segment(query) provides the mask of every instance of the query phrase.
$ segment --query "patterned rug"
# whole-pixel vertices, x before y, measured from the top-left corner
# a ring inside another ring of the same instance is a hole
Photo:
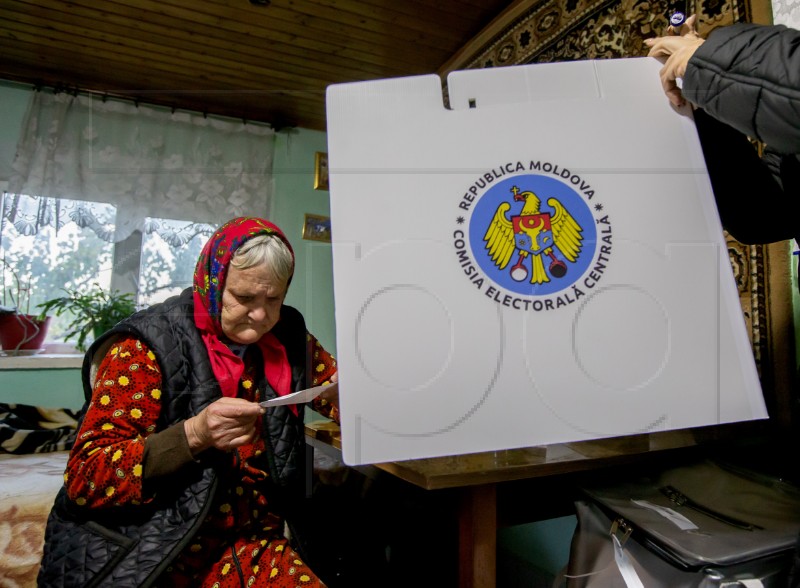
[[[664,0],[543,0],[530,3],[530,7],[498,31],[491,41],[458,67],[463,69],[534,63],[640,56],[647,54],[643,39],[662,34],[666,30],[670,13],[675,9],[698,15],[699,31],[704,36],[715,28],[737,22],[751,22],[753,13],[750,0],[687,0],[677,3]]]
[[[645,56],[648,52],[643,39],[665,34],[670,14],[675,10],[698,15],[698,31],[704,37],[718,27],[738,22],[756,22],[767,24],[771,22],[771,2],[767,0],[538,0],[514,5],[438,73],[443,75],[453,70],[565,61]],[[793,385],[795,380],[794,359],[789,350],[793,349],[789,263],[789,246],[746,246],[728,237],[728,247],[744,315],[770,414],[787,424],[794,407]]]

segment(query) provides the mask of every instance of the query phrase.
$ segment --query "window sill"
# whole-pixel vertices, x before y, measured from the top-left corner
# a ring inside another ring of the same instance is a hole
[[[0,357],[0,371],[5,370],[30,370],[53,369],[80,369],[83,363],[84,354],[60,354],[40,353],[40,354],[24,356],[4,356]]]

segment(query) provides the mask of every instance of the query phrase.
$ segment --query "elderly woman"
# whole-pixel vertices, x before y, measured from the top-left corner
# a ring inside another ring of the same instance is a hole
[[[284,537],[284,522],[291,526],[298,499],[302,497],[304,438],[302,406],[286,405],[264,408],[259,402],[335,379],[335,361],[309,333],[299,312],[283,304],[294,268],[294,254],[284,234],[273,224],[258,218],[237,218],[223,225],[205,245],[195,270],[194,287],[169,300],[135,314],[96,340],[87,353],[82,374],[88,402],[67,467],[64,485],[50,514],[39,584],[45,586],[145,586],[286,587],[323,585]],[[317,400],[316,408],[335,418],[335,404]]]

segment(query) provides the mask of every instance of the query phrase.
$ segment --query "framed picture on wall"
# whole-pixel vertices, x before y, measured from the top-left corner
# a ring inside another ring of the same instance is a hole
[[[302,235],[304,239],[331,243],[331,223],[329,217],[315,215],[309,214],[305,214],[303,229]]]
[[[329,190],[328,163],[328,156],[326,152],[316,152],[315,157],[315,165],[314,188],[316,190]]]

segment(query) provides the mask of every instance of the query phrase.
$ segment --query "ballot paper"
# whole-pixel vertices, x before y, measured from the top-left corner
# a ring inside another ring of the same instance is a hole
[[[261,402],[259,406],[266,407],[284,405],[307,403],[312,401],[320,395],[323,391],[330,389],[334,391],[338,388],[338,383],[333,383],[313,387],[283,396]]]
[[[335,307],[343,455],[349,465],[497,450],[655,432],[768,417],[724,238],[690,107],[674,110],[662,91],[657,59],[635,58],[525,65],[453,72],[447,77],[447,107],[440,76],[432,75],[332,85],[326,94]]]

